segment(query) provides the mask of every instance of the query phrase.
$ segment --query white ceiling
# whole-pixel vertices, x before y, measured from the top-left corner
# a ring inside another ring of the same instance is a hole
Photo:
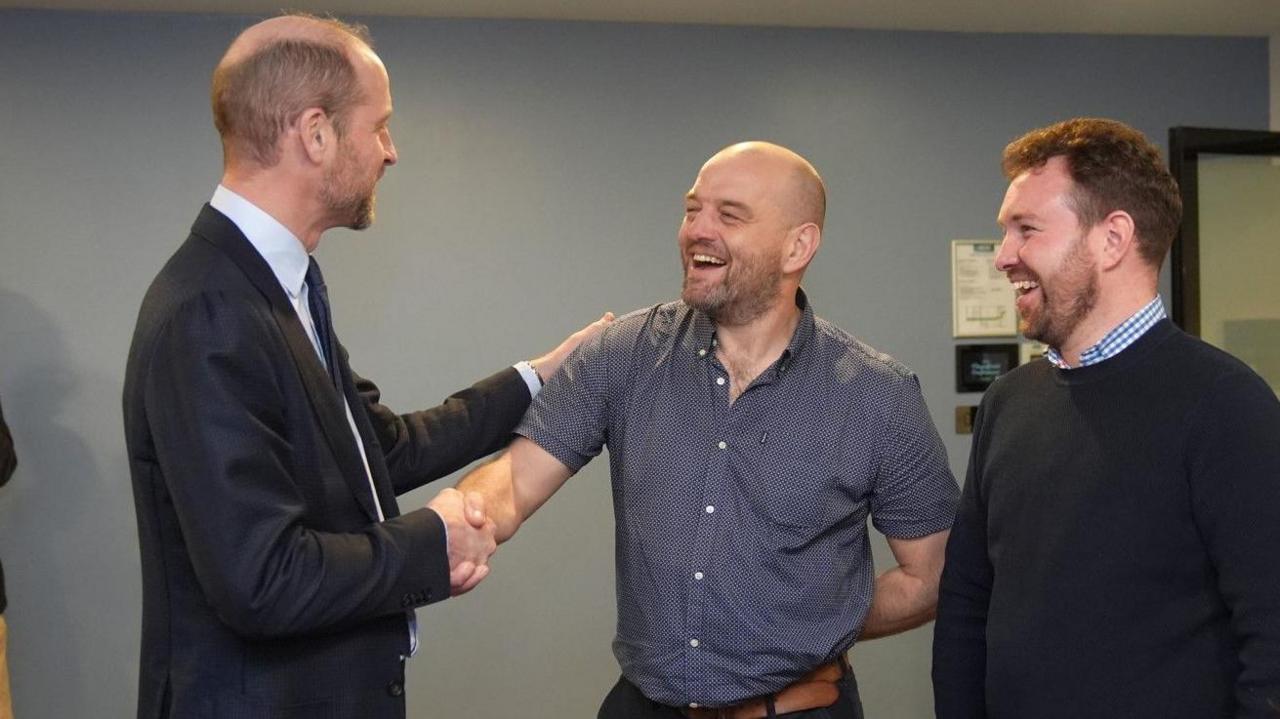
[[[459,18],[499,18],[896,29],[949,31],[1185,34],[1257,36],[1280,35],[1280,0],[725,0],[293,0],[285,3],[280,0],[0,0],[0,8],[27,8],[76,10],[275,14],[282,5],[301,10],[340,15],[384,15]]]

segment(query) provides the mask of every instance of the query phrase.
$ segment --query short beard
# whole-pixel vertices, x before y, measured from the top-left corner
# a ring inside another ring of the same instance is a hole
[[[1083,235],[1074,244],[1059,273],[1059,283],[1071,286],[1071,296],[1063,298],[1061,306],[1051,300],[1042,283],[1043,306],[1040,314],[1032,319],[1021,318],[1019,329],[1026,338],[1040,341],[1059,350],[1079,325],[1096,306],[1099,293],[1098,281],[1095,271],[1096,264],[1088,258]]]
[[[335,178],[330,178],[321,189],[321,198],[327,210],[334,219],[334,225],[354,230],[364,230],[371,226],[374,220],[376,199],[372,194],[360,195],[345,190]]]
[[[351,212],[351,221],[345,225],[348,229],[357,230],[365,230],[373,224],[375,216],[375,209],[376,199],[372,194],[360,199]]]
[[[731,272],[722,283],[699,297],[691,293],[687,272],[682,289],[682,300],[688,305],[706,314],[716,323],[729,326],[745,324],[762,316],[775,304],[782,275],[781,269],[771,264],[766,267],[750,267],[737,274]]]
[[[326,176],[320,190],[321,200],[337,226],[355,230],[364,230],[371,226],[374,222],[376,201],[371,187],[367,193],[356,187],[350,177],[343,177],[347,168],[355,167],[348,153],[342,163]]]

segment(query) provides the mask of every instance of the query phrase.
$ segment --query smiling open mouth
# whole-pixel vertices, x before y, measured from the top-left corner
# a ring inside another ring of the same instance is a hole
[[[696,253],[691,256],[692,264],[696,267],[711,267],[722,266],[728,263],[724,260],[714,256],[700,253]]]

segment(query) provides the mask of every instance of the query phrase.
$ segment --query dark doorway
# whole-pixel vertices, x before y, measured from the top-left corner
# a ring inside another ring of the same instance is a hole
[[[1177,127],[1170,130],[1170,166],[1180,185],[1184,208],[1183,224],[1172,250],[1172,319],[1187,331],[1242,358],[1280,392],[1280,133],[1188,127]]]

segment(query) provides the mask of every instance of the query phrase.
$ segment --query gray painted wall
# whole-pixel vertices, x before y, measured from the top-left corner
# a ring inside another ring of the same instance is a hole
[[[705,157],[734,140],[768,137],[812,158],[830,185],[827,239],[806,283],[817,311],[915,368],[958,474],[967,460],[967,438],[952,433],[952,407],[978,398],[953,392],[948,241],[994,235],[994,215],[1004,190],[997,159],[1003,144],[1026,129],[1073,115],[1102,114],[1128,121],[1161,141],[1172,124],[1264,128],[1268,119],[1268,60],[1266,39],[1000,35],[385,19],[370,24],[392,77],[400,161],[381,184],[379,224],[363,235],[335,231],[321,245],[339,329],[359,371],[380,381],[393,407],[429,405],[478,375],[543,349],[605,308],[623,311],[674,297],[679,285],[674,239],[682,196]],[[220,153],[207,108],[208,74],[243,18],[1,11],[0,33],[0,393],[21,454],[19,473],[0,495],[0,549],[10,586],[10,662],[17,714],[25,719],[128,716],[134,703],[140,592],[134,521],[120,425],[121,376],[136,307],[150,278],[179,241],[219,176]],[[581,472],[498,556],[494,576],[471,595],[422,611],[424,653],[409,666],[412,716],[587,717],[617,674],[609,648],[613,622],[612,525],[604,461]],[[929,716],[928,629],[858,647],[853,654],[870,717]],[[435,491],[402,497],[402,506],[417,506]]]

